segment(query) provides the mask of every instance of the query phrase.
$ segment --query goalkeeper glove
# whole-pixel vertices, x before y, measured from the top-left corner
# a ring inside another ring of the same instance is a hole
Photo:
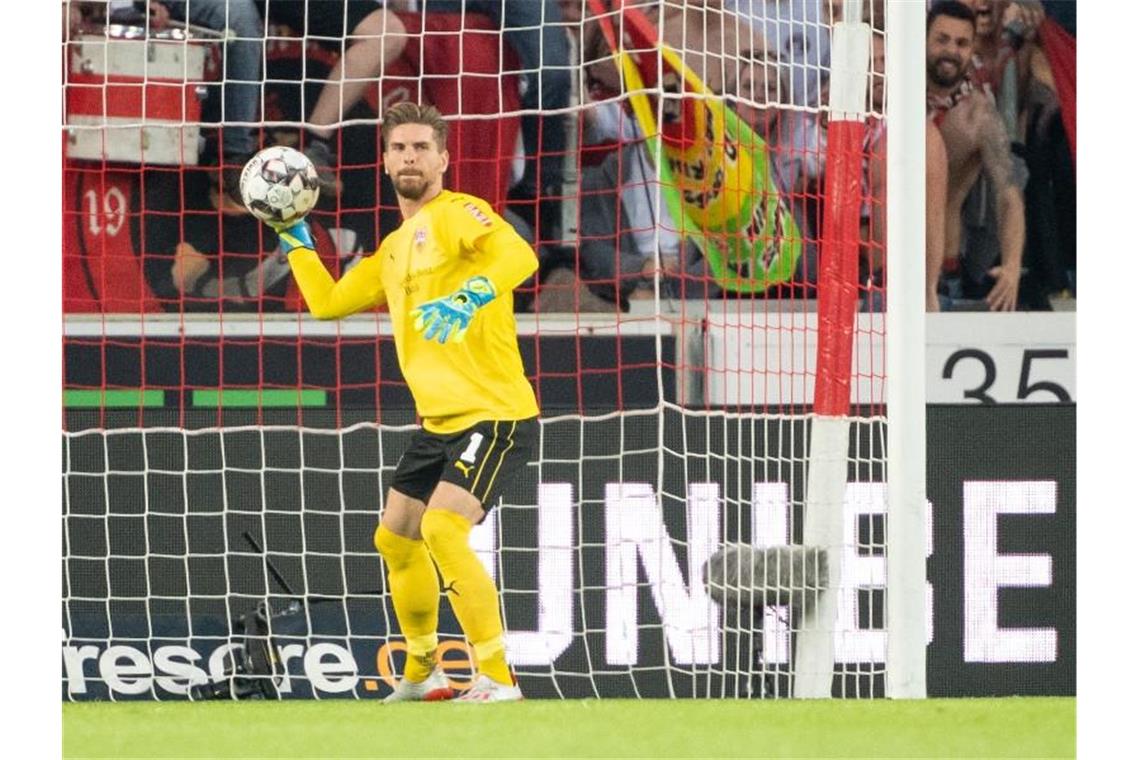
[[[426,340],[437,340],[441,345],[452,339],[457,343],[463,341],[467,329],[477,310],[493,300],[496,295],[494,286],[490,280],[483,276],[477,276],[467,280],[460,289],[450,295],[423,303],[410,312],[416,331],[421,332]]]
[[[297,248],[304,248],[316,250],[311,231],[306,221],[302,218],[291,222],[269,223],[278,235],[280,247],[283,253],[287,255]]]

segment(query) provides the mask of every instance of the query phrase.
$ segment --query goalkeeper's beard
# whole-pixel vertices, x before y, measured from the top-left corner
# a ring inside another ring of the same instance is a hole
[[[431,184],[422,174],[404,174],[399,175],[395,178],[394,187],[398,195],[408,200],[414,201],[418,201],[423,198]],[[404,183],[409,179],[419,179],[419,185]]]

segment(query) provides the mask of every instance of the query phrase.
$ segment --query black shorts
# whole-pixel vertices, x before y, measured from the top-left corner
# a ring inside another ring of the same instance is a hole
[[[339,51],[345,37],[351,34],[358,24],[369,15],[383,8],[376,0],[282,0],[262,0],[267,23],[286,25],[297,34],[311,38],[320,45]],[[347,45],[352,44],[350,40],[343,43]]]
[[[415,432],[411,443],[398,462],[391,487],[398,492],[426,503],[440,480],[452,483],[473,494],[487,511],[496,505],[503,492],[531,460],[536,448],[538,428],[537,417],[516,421],[483,421],[465,430],[449,434],[437,434],[420,429]]]

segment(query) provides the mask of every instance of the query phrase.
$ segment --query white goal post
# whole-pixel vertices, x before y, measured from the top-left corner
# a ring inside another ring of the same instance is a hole
[[[893,251],[905,251],[908,255],[888,257],[887,278],[895,285],[888,290],[887,330],[891,338],[887,346],[888,492],[887,568],[888,606],[887,696],[897,698],[926,697],[927,592],[926,573],[927,544],[925,350],[925,267],[918,253],[925,250],[925,66],[925,10],[922,3],[889,0],[886,21],[887,120],[892,126],[887,161],[887,218],[894,221],[887,227],[887,247]]]

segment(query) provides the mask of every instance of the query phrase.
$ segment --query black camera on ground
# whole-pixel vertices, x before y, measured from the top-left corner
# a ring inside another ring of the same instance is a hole
[[[271,618],[276,621],[302,613],[302,604],[296,600],[290,601],[281,611],[273,612],[267,600],[261,600],[255,609],[241,616],[240,625],[241,646],[232,652],[223,677],[219,680],[191,686],[189,696],[192,701],[228,699],[234,700],[255,699],[279,699],[278,688],[284,675],[284,668],[277,656],[277,647],[271,635]]]

